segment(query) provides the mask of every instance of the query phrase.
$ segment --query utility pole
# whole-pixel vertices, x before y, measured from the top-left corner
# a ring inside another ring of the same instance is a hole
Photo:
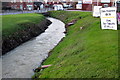
[[[115,6],[117,9],[117,0],[115,0]]]
[[[99,0],[97,0],[97,7],[99,3]]]

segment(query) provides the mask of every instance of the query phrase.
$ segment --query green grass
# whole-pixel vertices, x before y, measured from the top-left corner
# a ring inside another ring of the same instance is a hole
[[[20,30],[22,30],[26,28],[28,26],[24,26],[22,25],[21,27],[21,24],[30,24],[28,25],[33,24],[37,24],[42,20],[44,19],[44,16],[39,14],[29,13],[31,14],[23,14],[9,15],[3,15],[2,18],[2,35],[3,37],[7,37]]]
[[[102,30],[100,27],[100,19],[98,18],[93,18],[91,12],[76,12],[58,11],[53,11],[52,13],[51,11],[51,16],[57,18],[61,20],[65,23],[67,23],[72,20],[74,19],[78,19],[78,20],[76,24],[69,27],[68,26],[68,31],[65,38],[63,40],[59,45],[54,48],[50,57],[43,63],[44,65],[51,64],[52,64],[52,66],[43,70],[43,71],[36,73],[36,77],[37,76],[40,78],[118,78],[118,31],[112,30]],[[80,31],[80,27],[83,27],[82,31],[81,29]],[[80,19],[78,18],[82,17],[82,19]]]

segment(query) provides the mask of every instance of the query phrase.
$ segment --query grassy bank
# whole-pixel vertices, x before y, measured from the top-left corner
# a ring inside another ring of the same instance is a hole
[[[67,23],[73,20],[73,19],[77,19],[78,20],[77,23],[69,27],[68,26],[68,31],[65,38],[63,40],[59,45],[55,47],[51,53],[50,57],[43,63],[44,65],[51,64],[52,64],[52,66],[43,70],[43,71],[36,73],[36,76],[40,78],[117,78],[118,76],[118,31],[112,30],[101,30],[100,25],[100,19],[98,18],[93,18],[91,12],[75,12],[58,11],[54,12],[51,12],[51,16],[57,18],[61,20],[65,23]],[[80,27],[83,27],[82,31],[81,29],[80,31]],[[81,16],[81,20],[80,18]]]
[[[31,14],[23,14],[9,15],[3,15],[2,18],[2,33],[4,39],[4,37],[8,37],[8,36],[13,34],[13,33],[17,32],[26,28],[28,26],[25,26],[24,27],[24,23],[26,25],[26,23],[29,27],[29,25],[34,24],[38,24],[41,20],[45,19],[43,18],[45,17],[39,14],[29,13]]]

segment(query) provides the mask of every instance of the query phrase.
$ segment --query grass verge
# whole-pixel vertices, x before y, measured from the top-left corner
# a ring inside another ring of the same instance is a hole
[[[100,27],[100,19],[98,18],[93,18],[91,12],[83,12],[57,11],[52,11],[54,12],[50,12],[52,17],[53,17],[57,18],[61,20],[65,23],[67,23],[73,20],[73,19],[77,19],[78,20],[77,23],[69,27],[65,38],[63,40],[59,45],[55,47],[51,53],[51,54],[43,64],[45,65],[50,64],[52,64],[52,66],[43,70],[43,71],[37,73],[33,76],[37,76],[39,78],[118,78],[119,74],[118,76],[118,31],[112,30],[102,30]],[[80,27],[83,27],[82,31],[81,29],[80,31]],[[82,19],[79,18],[81,17]]]

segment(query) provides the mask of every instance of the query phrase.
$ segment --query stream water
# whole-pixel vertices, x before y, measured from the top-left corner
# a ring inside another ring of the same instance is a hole
[[[64,30],[65,32],[65,24],[59,20],[52,18],[48,18],[52,23],[45,32],[41,34],[35,38],[29,41],[24,43],[13,50],[9,52],[0,58],[2,58],[2,77],[5,78],[32,78],[30,77],[34,74],[33,69],[37,68],[42,62],[42,61],[48,57],[48,55],[49,51],[55,47],[64,36],[65,38]]]

